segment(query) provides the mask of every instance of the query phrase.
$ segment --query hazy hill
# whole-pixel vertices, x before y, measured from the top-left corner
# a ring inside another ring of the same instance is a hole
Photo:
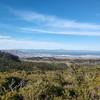
[[[12,61],[19,62],[20,61],[18,56],[5,52],[0,51],[0,62],[3,61],[3,62],[6,61]]]

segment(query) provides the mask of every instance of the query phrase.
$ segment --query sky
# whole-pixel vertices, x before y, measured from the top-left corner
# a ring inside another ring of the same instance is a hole
[[[100,51],[100,0],[0,0],[0,49],[51,49],[55,49],[74,50],[91,50]]]

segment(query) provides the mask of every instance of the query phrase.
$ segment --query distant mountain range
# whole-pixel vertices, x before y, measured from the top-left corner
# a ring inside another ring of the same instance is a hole
[[[100,59],[100,51],[93,51],[79,50],[50,50],[36,49],[32,49],[28,50],[24,49],[26,50],[22,49],[20,50],[2,50],[3,52],[7,52],[12,54],[15,55],[19,56],[20,58],[35,57],[99,57]]]

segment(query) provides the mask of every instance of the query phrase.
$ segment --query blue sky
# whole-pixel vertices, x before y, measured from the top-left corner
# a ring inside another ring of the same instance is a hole
[[[0,49],[57,49],[76,50],[95,50],[100,51],[100,0],[0,0]]]

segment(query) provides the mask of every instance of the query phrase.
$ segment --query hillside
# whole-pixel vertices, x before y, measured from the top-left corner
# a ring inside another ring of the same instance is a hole
[[[12,61],[17,62],[21,61],[19,59],[19,57],[9,53],[0,51],[0,62],[3,61],[3,62],[8,61]]]
[[[18,56],[13,55],[9,53],[1,52],[0,53],[0,100],[100,100],[100,65],[96,65],[96,64],[90,67],[85,65],[77,64],[76,63],[77,61],[74,62],[70,65],[66,65],[66,63],[62,62],[51,61],[49,62],[35,62],[25,61],[19,60]]]

